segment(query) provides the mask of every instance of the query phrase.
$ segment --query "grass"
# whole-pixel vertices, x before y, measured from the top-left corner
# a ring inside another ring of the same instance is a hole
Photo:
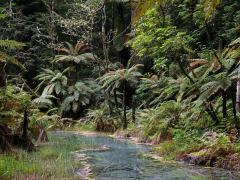
[[[94,124],[93,123],[90,123],[86,124],[81,124],[80,126],[76,127],[78,131],[95,131],[95,129],[96,129]]]
[[[85,124],[83,123],[81,124],[76,124],[72,126],[63,128],[65,131],[95,131],[95,129],[96,129],[94,124],[92,123],[85,123]]]
[[[0,179],[19,179],[20,176],[22,180],[23,179],[28,179],[25,177],[33,176],[38,178],[35,179],[74,179],[74,171],[82,166],[80,162],[73,159],[71,152],[84,148],[88,148],[88,145],[76,139],[78,137],[74,136],[64,137],[65,138],[60,137],[50,134],[49,136],[50,142],[38,148],[37,152],[28,153],[19,149],[17,155],[0,155]]]
[[[25,161],[15,159],[14,157],[8,156],[0,156],[0,177],[10,177],[19,173],[27,174],[31,174],[35,172],[38,172],[40,167],[38,164]]]

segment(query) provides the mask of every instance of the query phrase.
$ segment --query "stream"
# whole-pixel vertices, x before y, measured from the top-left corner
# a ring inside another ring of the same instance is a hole
[[[53,134],[62,138],[67,138],[70,136],[75,136],[76,140],[84,144],[87,144],[93,147],[102,146],[106,146],[111,149],[107,151],[90,151],[85,153],[89,158],[88,162],[91,166],[92,171],[94,179],[99,180],[131,180],[135,179],[158,180],[193,180],[203,179],[212,180],[219,179],[223,180],[240,179],[240,172],[233,172],[221,169],[211,168],[207,168],[177,163],[157,162],[153,160],[142,158],[138,155],[148,153],[151,149],[150,147],[143,145],[139,145],[129,142],[126,140],[120,140],[116,139],[106,136],[84,136],[76,134],[69,132],[56,132]]]

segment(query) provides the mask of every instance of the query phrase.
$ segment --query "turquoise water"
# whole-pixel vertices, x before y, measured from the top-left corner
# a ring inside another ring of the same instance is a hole
[[[93,176],[96,180],[131,180],[135,179],[158,180],[196,180],[200,179],[215,180],[223,180],[240,179],[240,172],[233,172],[225,170],[212,168],[206,168],[175,163],[157,162],[147,159],[142,158],[138,155],[146,153],[151,150],[149,147],[142,145],[138,145],[128,142],[124,140],[120,140],[114,139],[110,137],[104,136],[88,137],[65,132],[56,132],[55,134],[64,138],[74,137],[76,140],[94,147],[104,145],[110,148],[112,150],[101,152],[89,152],[85,153],[91,158],[87,161],[91,165]]]

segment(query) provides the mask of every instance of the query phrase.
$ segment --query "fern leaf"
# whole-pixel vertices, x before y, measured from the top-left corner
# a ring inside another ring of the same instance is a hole
[[[0,47],[3,47],[11,49],[19,49],[25,46],[25,44],[21,42],[19,42],[12,40],[0,40]]]

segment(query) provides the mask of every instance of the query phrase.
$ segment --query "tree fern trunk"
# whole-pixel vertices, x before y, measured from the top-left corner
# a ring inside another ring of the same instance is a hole
[[[222,94],[222,101],[223,105],[222,103],[223,108],[222,106],[223,110],[222,108],[223,118],[226,118],[227,116],[227,95],[225,91],[223,89]]]
[[[22,134],[22,138],[25,139],[29,138],[28,137],[27,128],[28,130],[28,113],[26,109],[24,111],[24,116],[22,130],[23,130]]]
[[[237,80],[237,85],[236,98],[236,110],[239,114],[240,110],[240,79]]]
[[[127,121],[126,108],[127,110],[126,103],[126,84],[127,86],[126,81],[124,81],[123,84],[123,129],[127,129]]]
[[[216,113],[215,112],[213,107],[210,103],[210,109],[213,115],[215,122],[216,125],[219,124],[219,120]]]
[[[235,104],[236,104],[235,95],[234,96],[235,92],[234,88],[230,88],[232,89],[231,98],[232,96],[232,105],[233,109],[234,121],[235,126],[239,134],[240,130],[240,127],[237,115],[236,107]]]
[[[215,124],[218,124],[219,122],[219,120],[215,112],[214,111],[213,107],[212,106],[211,104],[210,106],[206,108],[207,113],[208,113]]]
[[[5,62],[1,62],[0,60],[0,88],[3,88],[7,86],[7,81],[5,69],[6,63]]]
[[[117,98],[117,91],[118,90],[114,89],[114,98],[116,109],[117,112],[120,118],[121,118],[121,113],[119,109]]]
[[[24,111],[24,116],[22,128],[22,137],[19,137],[21,138],[17,140],[20,142],[18,142],[20,146],[27,150],[27,151],[31,151],[35,150],[35,149],[34,145],[31,140],[28,136],[28,124],[29,120],[28,117],[29,119],[28,114],[29,116],[28,111],[26,108]]]
[[[11,136],[11,130],[4,125],[1,125],[0,123],[0,153],[9,152],[12,150],[12,147],[9,141],[12,138],[8,138]]]
[[[134,124],[136,121],[136,109],[134,95],[132,98],[132,120]]]

